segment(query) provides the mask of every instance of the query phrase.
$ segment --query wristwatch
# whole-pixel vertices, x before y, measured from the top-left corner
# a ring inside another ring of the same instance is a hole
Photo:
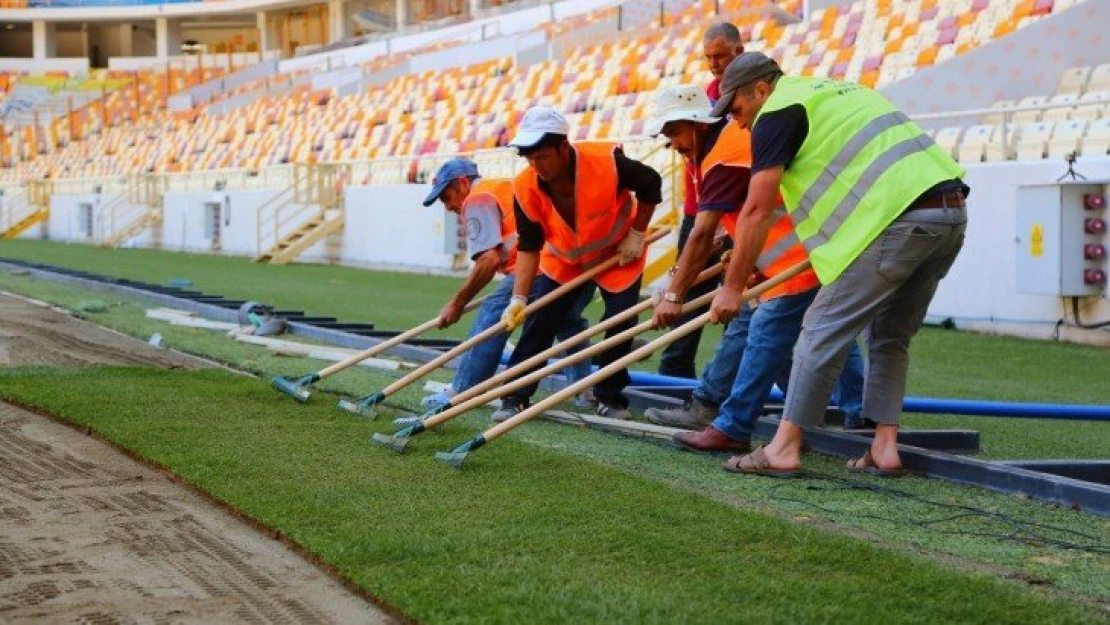
[[[662,300],[674,304],[683,304],[683,299],[675,293],[670,291],[663,293]]]

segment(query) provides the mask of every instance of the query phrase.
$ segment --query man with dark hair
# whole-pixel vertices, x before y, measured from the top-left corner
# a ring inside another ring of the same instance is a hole
[[[624,155],[618,144],[597,142],[569,144],[569,124],[561,114],[549,107],[537,106],[527,111],[511,144],[530,165],[514,182],[516,223],[519,236],[514,295],[502,318],[509,332],[523,323],[523,332],[509,363],[510,368],[553,345],[555,331],[586,284],[524,318],[529,293],[536,299],[581,275],[590,268],[616,255],[618,264],[594,277],[605,305],[603,321],[637,304],[644,263],[644,236],[656,206],[661,200],[662,181],[657,171]],[[598,415],[614,418],[628,418],[627,400],[621,393],[630,380],[626,369],[594,385]],[[502,408],[493,414],[494,420],[506,420],[524,409],[538,386],[534,384],[502,398]],[[603,367],[631,352],[631,340],[602,352],[595,361]],[[607,331],[607,339],[635,325],[634,318]]]
[[[432,187],[422,204],[427,207],[440,200],[448,212],[459,215],[466,229],[468,253],[474,263],[467,280],[440,310],[439,328],[453,326],[460,318],[467,304],[499,273],[505,275],[498,287],[483,300],[470,331],[472,337],[499,323],[513,292],[517,247],[517,236],[514,213],[513,184],[511,180],[484,179],[480,177],[477,165],[469,159],[455,158],[443,163],[433,179]],[[445,404],[457,393],[465,391],[493,375],[499,365],[509,334],[503,333],[469,349],[461,358],[452,383],[447,389],[424,398],[421,403],[429,408]],[[581,314],[592,294],[592,290],[585,290],[561,325],[558,335],[564,339],[583,330],[588,326]],[[588,362],[567,369],[567,376],[572,382],[589,374]],[[587,405],[584,397],[577,400],[578,405]]]
[[[719,95],[720,78],[729,62],[744,51],[739,30],[732,23],[721,22],[710,25],[703,38],[703,53],[709,69],[714,78],[705,90],[710,102],[715,102]],[[696,358],[702,333],[700,329],[670,344],[663,352],[658,370],[659,374],[688,378],[697,378]],[[693,226],[698,211],[697,190],[693,172],[688,162],[685,171],[685,192],[683,214],[678,237],[678,253],[681,255]],[[687,295],[689,299],[694,299],[713,290],[719,283],[719,279],[713,279],[694,286]],[[705,308],[694,310],[679,319],[680,324],[704,312]],[[708,260],[708,266],[719,263],[719,252],[714,252]],[[703,398],[715,406],[725,399],[724,395],[714,398]]]
[[[962,248],[966,224],[964,170],[884,96],[857,84],[822,78],[784,76],[777,63],[761,53],[744,53],[728,66],[721,82],[722,96],[713,111],[715,117],[730,113],[738,125],[751,130],[753,166],[748,196],[741,210],[727,276],[709,311],[714,322],[727,322],[742,311],[742,294],[773,224],[779,192],[822,286],[805,316],[795,352],[783,418],[771,443],[725,463],[725,470],[782,477],[798,473],[805,429],[819,424],[852,342],[860,332],[865,332],[869,351],[862,416],[878,423],[872,445],[862,457],[849,462],[849,469],[887,476],[901,475],[902,467],[897,445],[898,421],[906,388],[909,343],[920,327],[936,289]]]

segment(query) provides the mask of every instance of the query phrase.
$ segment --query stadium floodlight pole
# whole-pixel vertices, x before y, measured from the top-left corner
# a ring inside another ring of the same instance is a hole
[[[392,435],[377,433],[372,436],[372,442],[401,453],[410,438],[479,406],[500,398],[541,379],[554,372],[579,362],[652,329],[651,319],[578,352],[545,366],[548,359],[586,341],[592,337],[629,320],[637,318],[640,313],[653,307],[655,301],[648,299],[579,333],[453,397],[446,403],[418,417],[410,417],[395,420],[395,424],[405,426]],[[720,275],[725,269],[725,263],[721,262],[702,271],[695,280],[695,285]],[[704,297],[691,301],[683,310],[692,310],[710,302]],[[529,371],[538,366],[543,366],[538,371]]]
[[[440,318],[437,316],[417,326],[377,344],[316,372],[293,378],[277,376],[272,379],[271,386],[301,403],[307,402],[311,394],[308,387],[332,375],[349,368],[440,326]],[[463,315],[478,307],[485,298],[470,301],[463,309]]]
[[[690,321],[663,335],[594,373],[570,385],[460,445],[450,452],[438,452],[435,458],[457,468],[461,467],[468,454],[543,413],[549,409],[631,364],[648,357],[655,352],[701,328],[709,322],[711,313],[707,311]],[[803,272],[811,266],[808,258],[742,294],[742,301],[749,301]],[[699,302],[716,293],[703,296],[684,306],[683,310],[695,308],[694,303]]]
[[[427,375],[468,350],[506,331],[503,324],[497,323],[463,342],[408,374],[380,391],[365,396],[355,401],[342,400],[337,404],[341,410],[364,417],[376,418],[376,406],[392,395]],[[589,281],[617,264],[618,258],[613,256],[527,305],[524,310],[524,314],[530,314],[540,309]],[[653,231],[644,242],[645,248],[670,232],[670,226]]]

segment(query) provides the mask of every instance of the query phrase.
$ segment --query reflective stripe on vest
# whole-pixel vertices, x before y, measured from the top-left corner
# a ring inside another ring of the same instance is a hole
[[[580,263],[583,256],[600,252],[609,247],[615,246],[622,240],[630,225],[633,208],[633,201],[629,198],[621,207],[612,228],[604,237],[581,246],[565,250],[561,249],[549,240],[546,244],[552,254],[571,263]]]
[[[806,258],[806,251],[800,244],[785,206],[779,205],[774,211],[774,220],[763,249],[756,262],[756,267],[766,276],[771,277]],[[708,173],[719,165],[751,168],[750,133],[731,122],[720,134],[714,146],[695,170],[696,191],[700,194],[703,172]],[[798,294],[815,288],[819,283],[816,274],[810,269],[766,292],[759,298],[763,301],[768,301],[779,297]],[[723,215],[720,222],[730,235],[735,236],[740,206],[737,210]]]
[[[522,212],[531,220],[542,226],[546,245],[540,255],[539,270],[559,284],[564,284],[613,255],[616,248],[632,227],[635,204],[630,193],[620,188],[615,158],[619,144],[602,142],[586,142],[573,144],[576,159],[574,209],[574,229],[559,213],[549,195],[542,190],[539,178],[534,168],[529,167],[514,180],[514,191]],[[642,255],[638,260],[623,266],[616,265],[600,273],[594,280],[602,289],[612,293],[620,292],[632,286],[641,276],[647,255]]]
[[[757,268],[763,271],[777,260],[789,252],[791,248],[800,243],[796,233],[792,230],[786,233],[776,241],[768,241],[769,245],[765,245],[755,263]],[[774,211],[776,222],[786,215],[785,208],[781,206]]]
[[[940,182],[962,177],[965,172],[918,127],[882,95],[859,85],[828,79],[800,77],[782,77],[757,118],[798,104],[804,108],[809,130],[795,158],[783,172],[781,189],[797,233],[809,252],[814,268],[824,284],[832,283],[855,258],[920,195]]]

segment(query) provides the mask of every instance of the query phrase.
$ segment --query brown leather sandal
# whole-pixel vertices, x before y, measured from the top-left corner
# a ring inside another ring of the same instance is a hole
[[[881,477],[890,478],[903,477],[906,473],[905,469],[901,468],[895,470],[891,469],[884,469],[876,465],[869,449],[868,449],[862,457],[848,461],[847,466],[848,470],[854,472],[862,472]]]
[[[722,464],[723,469],[730,472],[781,478],[791,478],[801,476],[802,469],[778,469],[772,468],[763,450],[764,446],[759,446],[749,454],[730,458]]]

